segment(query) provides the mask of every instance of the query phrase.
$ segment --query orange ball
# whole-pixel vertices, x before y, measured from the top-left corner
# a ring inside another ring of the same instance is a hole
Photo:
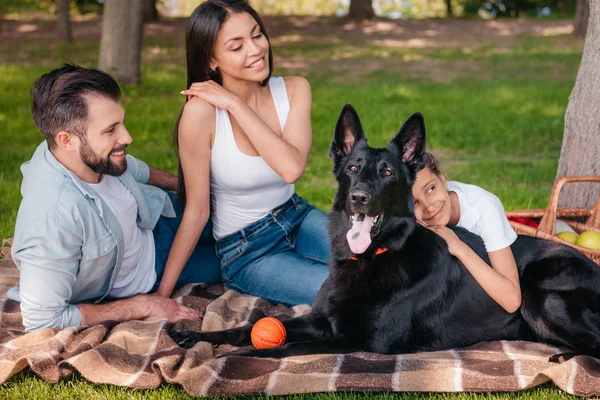
[[[285,343],[286,335],[286,331],[284,326],[278,319],[271,317],[265,317],[256,322],[251,331],[251,341],[255,348],[260,349],[272,348],[283,345]]]

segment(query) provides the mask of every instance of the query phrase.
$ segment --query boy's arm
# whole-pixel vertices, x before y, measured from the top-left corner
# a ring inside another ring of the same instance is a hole
[[[460,260],[475,279],[488,295],[509,313],[515,312],[521,306],[521,295],[518,272],[515,260],[510,247],[494,251],[488,253],[491,263],[491,267],[483,260],[467,245],[459,239],[453,231],[445,226],[437,226],[429,228],[444,238],[448,245],[450,253]]]
[[[510,247],[487,253],[490,259],[491,267],[484,261],[469,247],[463,243],[464,248],[455,255],[465,266],[488,295],[509,313],[517,311],[521,304],[521,293],[518,272],[515,260]]]

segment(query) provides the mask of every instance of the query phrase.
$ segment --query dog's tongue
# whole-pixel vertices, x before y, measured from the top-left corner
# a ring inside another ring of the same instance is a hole
[[[355,214],[356,219],[351,228],[347,233],[346,237],[351,250],[355,254],[361,254],[365,252],[371,243],[371,237],[370,233],[373,223],[373,217],[370,217],[364,214]]]

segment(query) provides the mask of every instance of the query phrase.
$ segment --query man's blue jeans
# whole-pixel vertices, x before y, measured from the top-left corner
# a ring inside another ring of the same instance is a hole
[[[217,241],[216,248],[223,280],[232,289],[264,298],[270,301],[287,305],[304,304],[312,304],[329,271],[328,265],[330,254],[327,227],[327,215],[322,211],[309,204],[295,193],[291,199],[258,221],[240,231],[231,234]]]
[[[215,252],[215,241],[212,234],[212,222],[209,220],[205,227],[197,244],[183,270],[176,284],[176,289],[188,283],[199,283],[201,282],[211,284],[221,282],[221,276],[218,261]],[[181,208],[179,199],[175,194],[168,192],[176,213],[176,218],[166,218],[161,216],[153,231],[155,242],[155,268],[157,275],[157,281],[152,291],[156,291],[158,288],[163,275],[167,259],[177,231],[181,222],[183,212]]]

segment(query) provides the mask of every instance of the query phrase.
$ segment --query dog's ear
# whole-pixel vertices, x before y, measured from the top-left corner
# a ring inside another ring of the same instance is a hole
[[[332,159],[336,161],[348,155],[352,150],[354,146],[358,141],[366,139],[358,114],[350,104],[346,104],[343,108],[336,124],[334,135],[329,154]]]
[[[426,145],[426,135],[424,119],[421,113],[417,112],[410,116],[400,129],[396,136],[390,142],[387,146],[394,146],[401,152],[403,162],[417,170],[421,169],[424,164]]]

